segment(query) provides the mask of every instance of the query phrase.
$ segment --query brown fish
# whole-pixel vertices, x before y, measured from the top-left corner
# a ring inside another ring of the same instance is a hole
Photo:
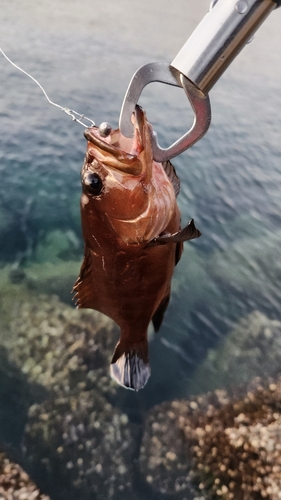
[[[111,376],[122,386],[136,390],[141,389],[146,383],[150,375],[148,355],[147,331],[151,319],[156,332],[159,328],[169,301],[171,280],[174,268],[180,258],[183,248],[183,241],[201,236],[192,219],[184,229],[180,229],[180,214],[176,201],[176,196],[179,191],[179,180],[171,163],[167,162],[163,165],[154,161],[151,147],[151,137],[152,129],[142,109],[137,105],[132,120],[134,127],[134,139],[123,137],[119,129],[110,132],[105,138],[96,127],[86,129],[85,136],[88,141],[86,157],[82,170],[81,214],[83,235],[85,244],[84,258],[79,277],[74,286],[76,304],[80,308],[92,308],[106,314],[118,324],[121,330],[120,339],[115,349],[111,363]]]

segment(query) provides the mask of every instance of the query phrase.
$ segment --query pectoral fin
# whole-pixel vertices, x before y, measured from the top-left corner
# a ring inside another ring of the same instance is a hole
[[[196,227],[192,218],[188,223],[186,227],[177,232],[173,234],[164,234],[158,237],[153,239],[149,244],[149,246],[153,246],[158,244],[175,243],[181,243],[201,236],[201,233]]]

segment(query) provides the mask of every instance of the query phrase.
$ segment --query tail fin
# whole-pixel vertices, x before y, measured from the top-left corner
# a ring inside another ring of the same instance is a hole
[[[148,359],[148,347],[147,340],[138,344],[127,344],[119,342],[116,346],[110,366],[110,374],[113,380],[114,380],[123,387],[137,391],[143,388],[149,379],[151,371]]]

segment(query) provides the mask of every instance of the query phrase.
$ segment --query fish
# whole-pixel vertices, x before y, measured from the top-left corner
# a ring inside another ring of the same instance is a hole
[[[151,371],[149,362],[147,333],[151,320],[156,333],[159,329],[169,302],[173,271],[182,254],[184,241],[197,238],[201,235],[192,218],[185,227],[181,229],[181,216],[176,199],[180,189],[180,182],[175,170],[170,161],[159,163],[153,160],[151,139],[153,131],[143,109],[138,104],[132,116],[134,131],[133,138],[125,138],[119,129],[111,130],[105,135],[97,126],[86,129],[84,134],[87,141],[86,155],[81,174],[82,191],[80,204],[82,231],[84,242],[84,257],[79,275],[73,287],[74,299],[78,308],[92,308],[110,317],[120,328],[120,337],[114,351],[110,366],[111,377],[121,386],[137,391],[143,388],[149,379]]]

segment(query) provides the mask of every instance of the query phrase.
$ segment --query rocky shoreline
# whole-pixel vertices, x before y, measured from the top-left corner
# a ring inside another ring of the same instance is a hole
[[[1,421],[0,444],[3,449],[8,443],[17,449],[19,466],[9,461],[9,452],[3,456],[3,465],[0,475],[0,488],[6,484],[11,485],[0,496],[5,500],[47,500],[47,495],[53,500],[101,500],[105,498],[116,500],[148,498],[178,500],[259,500],[263,499],[276,500],[281,498],[281,379],[278,371],[281,359],[280,339],[281,323],[267,318],[259,312],[254,312],[240,322],[215,351],[211,352],[194,377],[194,389],[198,380],[205,381],[205,392],[184,400],[165,402],[144,413],[142,423],[134,424],[118,402],[122,390],[110,379],[108,369],[112,352],[118,337],[117,327],[108,318],[94,311],[77,310],[61,302],[56,296],[40,295],[28,289],[24,283],[9,283],[9,293],[2,282],[0,320],[1,334]],[[38,488],[33,485],[28,495],[13,493],[11,488],[26,488],[27,474],[37,481]],[[244,373],[233,379],[235,386],[229,387],[227,373],[233,374],[237,370]]]

